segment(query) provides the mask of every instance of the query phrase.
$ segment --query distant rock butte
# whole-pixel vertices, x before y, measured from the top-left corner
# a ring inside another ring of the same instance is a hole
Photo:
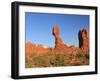
[[[60,36],[60,32],[58,26],[59,25],[54,25],[52,33],[55,38],[55,44],[54,48],[47,48],[43,45],[42,44],[36,45],[32,43],[28,42],[25,44],[26,52],[26,56],[31,56],[35,54],[40,54],[38,55],[44,54],[48,54],[48,52],[52,51],[52,52],[56,53],[59,52],[57,53],[71,54],[75,54],[80,53],[84,54],[89,53],[89,34],[87,30],[85,29],[79,30],[78,34],[79,46],[80,47],[76,47],[73,45],[69,46],[69,47],[65,44],[63,42]]]

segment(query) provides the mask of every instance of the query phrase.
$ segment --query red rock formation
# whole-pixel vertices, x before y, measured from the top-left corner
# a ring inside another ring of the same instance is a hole
[[[67,46],[64,44],[60,36],[60,33],[57,25],[54,25],[53,32],[53,34],[55,38],[55,49],[66,49]]]
[[[43,44],[36,45],[32,43],[28,42],[28,44],[27,42],[25,46],[26,52],[26,56],[30,56],[29,57],[35,54],[46,54],[48,51],[49,50],[42,45]]]
[[[41,44],[40,45],[36,45],[31,43],[30,42],[26,43],[26,56],[30,56],[29,57],[35,54],[39,55],[44,54],[48,54],[48,52],[53,52],[53,54],[59,53],[62,54],[78,54],[79,53],[84,54],[89,52],[89,38],[88,31],[85,29],[80,30],[78,34],[79,44],[79,48],[74,46],[74,45],[69,46],[69,47],[65,44],[63,42],[60,36],[60,33],[57,25],[54,25],[53,31],[53,35],[55,38],[55,47],[53,48],[45,48],[45,46]]]
[[[80,30],[78,34],[79,44],[79,48],[83,49],[82,50],[82,51],[87,52],[89,52],[89,34],[87,30],[85,29],[81,29],[83,30]]]
[[[25,45],[26,51],[25,49],[26,53],[26,54],[30,55],[34,52],[32,50],[36,48],[36,45],[29,42],[28,41]]]
[[[35,54],[47,54],[48,52],[48,48],[45,48],[45,46],[41,44],[37,45],[37,46],[35,50]]]

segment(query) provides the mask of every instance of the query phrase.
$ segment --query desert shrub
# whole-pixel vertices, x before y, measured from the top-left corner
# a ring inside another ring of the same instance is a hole
[[[47,54],[39,55],[32,54],[34,55],[27,59],[26,57],[26,59],[25,65],[26,63],[25,67],[27,68],[38,67],[50,67],[65,66],[71,66],[84,65],[89,63],[89,54],[80,54],[82,53],[75,54],[71,54],[57,53],[51,51],[50,53],[50,50]]]
[[[31,58],[27,58],[26,56],[25,61],[25,68],[32,68],[33,66],[32,67],[33,62]]]
[[[35,66],[40,67],[48,67],[49,65],[49,59],[45,56],[35,56],[37,57],[33,57],[33,61]]]
[[[53,55],[50,59],[50,64],[53,66],[63,66],[64,64],[64,55],[62,54],[57,54]]]
[[[85,54],[85,58],[88,59],[89,59],[89,54]]]
[[[75,55],[75,58],[82,58],[83,56],[83,55],[79,53]]]

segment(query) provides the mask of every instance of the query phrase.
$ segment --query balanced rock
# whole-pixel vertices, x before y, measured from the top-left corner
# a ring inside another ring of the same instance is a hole
[[[82,50],[82,51],[87,52],[89,52],[89,34],[87,30],[85,29],[81,29],[83,30],[80,30],[78,34],[79,44],[79,48],[83,49]]]
[[[53,34],[55,38],[55,48],[59,49],[63,49],[67,47],[63,42],[60,36],[60,34],[59,29],[57,25],[54,25],[53,30]]]

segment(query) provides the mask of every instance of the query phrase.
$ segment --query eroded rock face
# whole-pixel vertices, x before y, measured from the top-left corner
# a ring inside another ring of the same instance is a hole
[[[55,38],[55,48],[58,49],[64,49],[68,46],[64,44],[60,36],[60,34],[59,29],[57,25],[54,25],[53,32],[53,34]]]
[[[26,51],[25,49],[27,55],[28,53],[29,57],[33,52],[32,50],[37,47],[36,46],[36,45],[32,43],[28,42],[25,44]]]
[[[87,30],[85,29],[81,29],[83,30],[80,30],[78,34],[79,44],[79,48],[83,49],[82,50],[82,51],[89,52],[89,34]]]
[[[26,56],[30,57],[35,54],[37,55],[42,54],[46,54],[48,51],[47,47],[46,49],[45,46],[41,44],[37,45],[33,44],[34,43],[27,42],[25,45],[26,51],[25,49],[26,53]]]
[[[42,55],[43,54],[44,55],[50,53],[48,52],[52,53],[51,52],[54,54],[58,53],[59,55],[59,53],[62,54],[80,54],[78,53],[84,54],[88,54],[89,52],[89,34],[87,30],[85,29],[80,30],[78,34],[79,43],[79,47],[75,47],[74,45],[68,46],[67,45],[63,43],[62,38],[61,40],[59,29],[57,25],[54,25],[52,33],[55,38],[55,47],[53,48],[54,47],[50,48],[46,48],[44,45],[40,44],[38,45],[28,42],[25,44],[26,48],[26,56],[30,57],[35,54],[38,55]]]

